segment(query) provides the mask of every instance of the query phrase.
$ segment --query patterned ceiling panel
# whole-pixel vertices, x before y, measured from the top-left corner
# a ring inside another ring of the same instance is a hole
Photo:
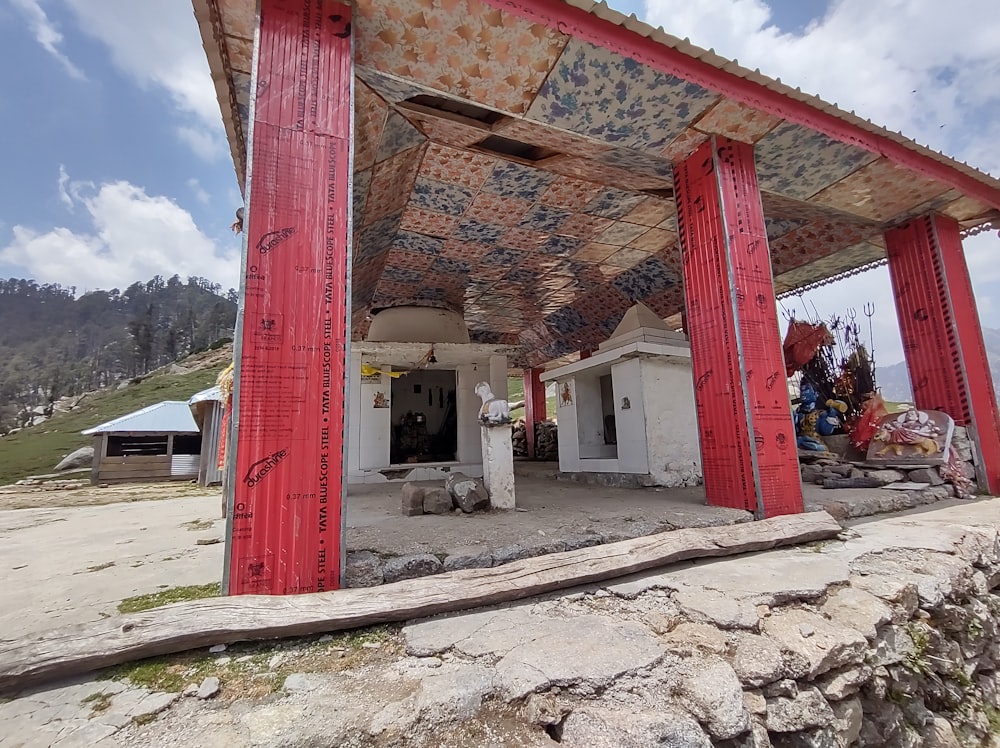
[[[833,220],[829,221],[816,221],[791,231],[768,243],[772,260],[772,271],[775,275],[837,254],[847,246],[852,246],[866,241],[876,233],[869,226],[860,226],[842,221]]]
[[[600,163],[619,168],[633,174],[660,180],[664,185],[668,186],[672,184],[672,164],[667,160],[627,148],[617,148],[612,150],[594,154],[592,159]]]
[[[230,35],[252,40],[255,34],[255,7],[253,3],[248,3],[244,0],[215,0],[218,10],[224,33]]]
[[[774,116],[729,99],[722,99],[697,120],[694,126],[700,132],[724,136],[741,142],[753,144],[783,121]]]
[[[672,199],[649,197],[637,205],[624,217],[626,221],[652,227],[658,226],[676,215],[674,203]]]
[[[661,151],[660,155],[673,164],[678,164],[687,158],[700,146],[707,140],[709,136],[700,132],[693,128],[689,128],[683,132],[673,140]]]
[[[906,171],[885,159],[880,159],[870,163],[814,196],[813,202],[876,221],[885,222],[946,192],[948,187],[937,182]]]
[[[355,108],[354,170],[358,171],[370,168],[374,164],[388,113],[388,105],[373,90],[358,80],[355,87]]]
[[[651,69],[620,55],[584,42],[572,39],[528,110],[528,118],[550,124],[618,146],[660,152],[684,130],[687,125],[720,97],[700,87]]]
[[[953,218],[961,223],[971,221],[975,219],[988,217],[997,213],[996,209],[992,208],[977,200],[966,197],[959,197],[949,202],[941,208],[941,212]]]
[[[491,129],[494,133],[503,137],[536,146],[540,146],[564,154],[589,156],[609,150],[612,146],[566,131],[525,120],[511,119],[497,124]]]
[[[490,175],[497,163],[497,159],[466,150],[432,143],[428,149],[421,167],[422,175],[439,181],[458,184],[471,189],[479,189]]]
[[[677,243],[678,238],[676,233],[663,229],[652,228],[637,238],[632,241],[626,246],[652,253],[661,252],[671,247]]]
[[[800,199],[807,198],[836,182],[862,166],[875,160],[877,156],[859,148],[834,141],[826,136],[794,124],[783,124],[766,135],[756,144],[755,155],[759,182],[761,189]]]
[[[375,161],[382,161],[423,143],[427,140],[423,134],[407,120],[394,110],[388,114],[382,133]]]
[[[665,318],[683,309],[680,256],[672,191],[672,165],[688,157],[711,133],[754,144],[771,257],[778,291],[796,288],[884,257],[883,227],[925,210],[939,210],[967,225],[979,225],[997,210],[895,166],[876,155],[745,106],[611,52],[539,26],[475,0],[357,0],[356,45],[353,307],[354,336],[364,334],[372,306],[414,303],[464,309],[474,340],[520,341],[534,364],[602,343],[634,301],[643,301]],[[219,0],[235,110],[246,137],[250,98],[250,54],[255,14],[248,0]],[[468,107],[470,103],[495,111],[493,118]],[[230,143],[237,155],[246,143]],[[483,143],[491,134],[506,139]]]
[[[672,180],[659,177],[653,177],[641,174],[586,158],[569,156],[556,156],[539,163],[540,167],[554,173],[602,184],[606,184],[627,190],[647,190],[672,188]]]
[[[440,2],[421,0],[395,0],[391,3],[357,0],[355,20],[355,39],[357,63],[480,103],[491,108],[515,114],[523,114],[561,52],[568,37],[475,0],[447,0]]]
[[[878,260],[885,257],[885,249],[869,242],[862,242],[834,254],[785,272],[775,271],[775,292],[779,294],[802,287],[818,279],[827,278]]]
[[[389,215],[400,213],[410,197],[410,191],[413,187],[425,147],[418,146],[374,165],[362,226],[366,226]]]

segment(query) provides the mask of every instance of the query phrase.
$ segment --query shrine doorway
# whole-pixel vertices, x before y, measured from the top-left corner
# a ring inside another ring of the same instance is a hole
[[[456,404],[457,379],[455,370],[443,369],[419,369],[391,381],[391,422],[390,461],[393,465],[451,462],[456,460],[458,431]]]

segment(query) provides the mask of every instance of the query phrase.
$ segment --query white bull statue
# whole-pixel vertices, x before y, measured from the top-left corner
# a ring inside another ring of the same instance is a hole
[[[483,403],[479,414],[479,419],[483,424],[492,425],[511,423],[509,404],[507,400],[496,398],[488,382],[479,382],[475,388],[475,392],[481,399]]]

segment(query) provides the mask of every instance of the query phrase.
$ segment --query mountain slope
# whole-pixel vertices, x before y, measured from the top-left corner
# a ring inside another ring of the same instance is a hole
[[[149,281],[134,283],[126,289],[97,290],[76,298],[75,290],[18,279],[0,280],[0,433],[30,423],[36,407],[48,410],[59,397],[90,391],[142,374],[233,335],[236,309],[236,291],[220,296],[221,287],[202,278],[189,278],[186,282],[175,276],[167,280],[157,276]]]
[[[175,366],[166,367],[122,388],[112,387],[88,394],[70,411],[55,413],[43,423],[0,438],[0,486],[31,475],[50,473],[62,457],[78,448],[92,443],[92,437],[83,436],[80,431],[164,400],[186,400],[197,392],[213,385],[219,373],[232,359],[232,348],[231,344],[184,359]]]
[[[877,382],[881,389],[884,397],[891,401],[912,401],[912,393],[905,361],[893,365],[884,367],[878,367],[876,371]],[[983,328],[984,341],[995,391],[1000,398],[1000,329]]]

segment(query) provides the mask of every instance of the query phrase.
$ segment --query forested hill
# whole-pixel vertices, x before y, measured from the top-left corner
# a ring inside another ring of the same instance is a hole
[[[236,311],[236,290],[223,293],[221,286],[202,278],[156,277],[147,282],[137,282],[123,290],[93,291],[76,298],[75,289],[20,279],[0,280],[0,434],[11,427],[25,425],[32,408],[49,404],[63,396],[79,394],[131,378],[232,337]]]

